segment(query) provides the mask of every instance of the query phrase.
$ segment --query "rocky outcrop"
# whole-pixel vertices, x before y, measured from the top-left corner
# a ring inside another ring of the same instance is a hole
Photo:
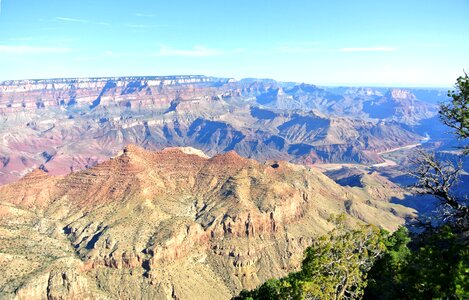
[[[437,113],[437,107],[433,104],[426,103],[418,100],[416,96],[411,91],[403,89],[391,89],[383,96],[364,103],[363,109],[370,117],[374,118],[394,120],[412,125],[418,124],[422,120],[434,117]]]
[[[8,271],[0,285],[0,296],[23,299],[28,297],[53,299],[88,298],[174,298],[187,299],[213,297],[227,299],[243,288],[252,288],[269,278],[283,275],[297,267],[301,261],[303,251],[317,235],[330,230],[333,226],[328,220],[331,214],[348,213],[350,225],[367,222],[392,230],[414,214],[411,210],[389,202],[381,196],[377,197],[365,188],[342,187],[314,169],[281,161],[260,162],[244,158],[232,151],[209,158],[195,149],[169,148],[156,153],[130,144],[120,155],[86,170],[73,173],[64,177],[54,177],[35,171],[16,183],[0,187],[0,206],[9,208],[0,220],[0,229],[6,241],[7,248],[0,248],[0,268],[11,270],[31,253],[35,253],[34,259],[25,262],[29,267],[22,276]],[[35,188],[40,185],[44,187],[41,195]],[[15,197],[18,189],[23,189],[21,197]],[[27,247],[27,240],[34,241]]]
[[[408,144],[415,144],[422,138],[409,127],[398,122],[407,120],[413,124],[422,118],[430,116],[431,110],[408,92],[395,90],[381,94],[368,88],[335,94],[313,85],[303,84],[285,84],[269,80],[237,80],[200,76],[125,77],[7,81],[0,84],[0,134],[2,138],[0,145],[0,184],[15,181],[34,169],[40,168],[52,175],[63,175],[90,167],[115,155],[125,146],[131,143],[152,150],[168,147],[192,147],[203,150],[209,156],[234,150],[242,156],[260,160],[279,159],[309,164],[320,163],[351,163],[374,164],[383,162],[376,153]]]
[[[91,286],[87,277],[79,273],[77,270],[70,269],[56,270],[58,269],[50,271],[50,273],[39,276],[17,290],[14,299],[22,300],[35,299],[54,300],[77,299],[85,299],[89,300],[94,299],[110,299],[109,297],[96,291],[96,287]]]
[[[212,85],[228,83],[231,79],[225,79],[201,76],[147,76],[143,77],[118,77],[96,78],[56,79],[32,80],[13,80],[0,83],[0,113],[17,112],[27,110],[45,109],[50,107],[87,106],[91,108],[116,104],[128,107],[145,105],[166,104],[174,98],[186,96],[185,92],[195,88],[203,89]],[[179,90],[180,86],[184,88]],[[154,101],[156,96],[158,100]]]

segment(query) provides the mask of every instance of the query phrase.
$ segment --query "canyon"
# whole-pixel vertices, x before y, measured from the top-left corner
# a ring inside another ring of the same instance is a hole
[[[282,276],[299,267],[305,249],[315,237],[332,229],[331,215],[346,214],[348,225],[373,224],[391,231],[415,216],[417,212],[398,203],[407,196],[404,190],[373,172],[362,178],[359,185],[342,186],[315,169],[279,160],[262,162],[242,157],[232,151],[210,157],[197,149],[172,147],[159,151],[150,151],[130,144],[116,156],[92,167],[63,176],[51,176],[39,168],[15,182],[0,187],[0,297],[4,299],[112,299],[121,298],[194,299],[229,299],[244,288],[251,289],[270,278]]]
[[[421,200],[391,180],[402,177],[404,165],[393,157],[407,157],[406,151],[431,137],[428,146],[453,143],[436,124],[437,102],[442,97],[441,90],[352,87],[319,87],[311,84],[278,82],[270,79],[234,79],[192,75],[188,76],[160,76],[21,80],[0,82],[0,272],[0,299],[229,299],[244,289],[252,289],[269,279],[283,276],[299,268],[305,249],[319,236],[334,228],[331,217],[344,213],[348,227],[372,224],[392,232],[435,205]]]
[[[434,103],[441,95],[441,91],[429,90],[424,93],[420,90],[372,88],[323,88],[308,84],[286,83],[263,79],[246,79],[240,80],[193,75],[189,76],[160,76],[59,79],[4,81],[0,85],[0,184],[14,182],[34,169],[39,168],[52,175],[64,175],[73,171],[85,169],[116,155],[127,144],[136,144],[150,150],[188,146],[200,149],[210,156],[234,150],[242,156],[259,160],[280,159],[307,165],[322,163],[357,163],[371,166],[385,162],[377,153],[419,142],[430,129],[438,108]],[[413,92],[424,95],[428,101],[420,100]]]

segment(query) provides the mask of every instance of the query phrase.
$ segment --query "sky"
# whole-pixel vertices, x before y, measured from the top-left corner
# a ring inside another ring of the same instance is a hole
[[[119,1],[115,0],[0,0],[0,80],[70,77],[132,76],[197,74],[240,79],[250,77],[328,85],[414,86],[452,86],[458,76],[469,70],[469,0],[317,0],[235,0],[176,0],[172,1],[146,0]]]

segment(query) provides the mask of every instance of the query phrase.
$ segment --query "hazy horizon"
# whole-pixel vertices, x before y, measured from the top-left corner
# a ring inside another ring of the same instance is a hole
[[[53,80],[68,79],[72,80],[77,79],[85,79],[116,78],[133,77],[137,78],[150,77],[161,77],[184,76],[200,76],[231,79],[238,81],[249,79],[268,80],[272,80],[283,83],[305,84],[314,85],[320,87],[359,87],[382,88],[394,88],[437,89],[451,89],[454,85],[441,86],[435,85],[398,85],[400,84],[391,85],[384,83],[357,83],[353,84],[341,83],[321,83],[293,81],[284,81],[273,78],[262,78],[250,77],[238,78],[227,76],[216,76],[204,74],[167,74],[155,75],[150,74],[148,75],[128,75],[106,76],[94,76],[72,77],[60,77],[38,78],[21,78],[0,80],[0,84],[10,81],[28,81]]]

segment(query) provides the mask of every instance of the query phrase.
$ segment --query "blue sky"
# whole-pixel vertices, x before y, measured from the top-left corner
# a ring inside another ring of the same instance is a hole
[[[450,86],[464,70],[469,71],[469,0],[382,0],[367,1],[335,0],[313,1],[241,0],[233,1],[215,0],[155,1],[79,0],[0,0],[0,80],[35,78],[141,75],[199,74],[237,78],[252,77],[322,84],[420,86]]]

